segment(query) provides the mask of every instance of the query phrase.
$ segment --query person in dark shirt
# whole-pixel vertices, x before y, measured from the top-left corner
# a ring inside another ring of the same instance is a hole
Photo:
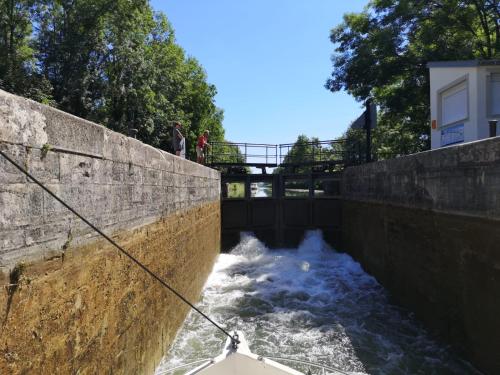
[[[204,165],[206,153],[206,148],[210,146],[208,142],[209,132],[207,129],[203,134],[199,136],[198,141],[196,146],[197,158],[197,162]]]
[[[180,122],[175,122],[173,131],[172,138],[173,149],[176,155],[185,158],[185,139],[181,132],[181,128],[182,126]]]

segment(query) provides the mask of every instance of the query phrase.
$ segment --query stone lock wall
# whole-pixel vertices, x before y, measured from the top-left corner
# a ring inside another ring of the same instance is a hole
[[[342,240],[344,249],[350,253],[391,292],[398,301],[412,310],[427,325],[462,352],[478,367],[487,374],[500,374],[500,137],[350,168],[345,171],[342,182]]]
[[[188,310],[183,304],[51,197],[0,157],[0,342],[0,374],[129,374],[152,373],[183,321]],[[0,91],[0,147],[60,197],[122,245],[135,256],[168,281],[191,301],[196,301],[220,248],[220,177],[218,172],[153,148],[103,127],[40,104]]]

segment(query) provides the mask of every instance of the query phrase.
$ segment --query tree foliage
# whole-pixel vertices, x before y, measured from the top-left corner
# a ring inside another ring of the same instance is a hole
[[[376,151],[385,154],[405,154],[424,150],[429,147],[429,127],[430,107],[428,71],[426,65],[429,61],[500,58],[500,0],[371,0],[363,12],[345,14],[343,22],[331,31],[330,39],[335,45],[335,52],[332,58],[334,71],[325,86],[332,91],[346,90],[361,102],[372,96],[380,109],[378,127],[374,132],[373,139]],[[348,137],[356,136],[348,133]]]
[[[314,137],[309,138],[305,135],[299,135],[296,141],[290,145],[280,145],[281,148],[281,152],[286,152],[282,161],[282,165],[274,170],[274,174],[283,173],[310,173],[314,168],[314,163],[322,161],[331,161],[342,158],[343,151],[338,148],[336,143],[322,143],[318,138]]]
[[[224,131],[222,125],[223,113],[215,104],[216,87],[208,83],[205,71],[195,58],[187,56],[182,48],[176,43],[174,30],[164,14],[154,12],[146,0],[8,0],[0,2],[0,88],[46,103],[78,116],[104,124],[114,130],[127,134],[133,129],[137,129],[137,138],[154,146],[168,150],[171,146],[172,122],[181,121],[187,141],[189,155],[194,156],[197,136],[206,129],[210,130],[212,140],[224,140]]]
[[[40,101],[47,104],[51,104],[51,88],[48,82],[37,70],[34,46],[31,37],[33,30],[32,22],[34,5],[32,0],[15,1],[13,0],[0,1],[0,88]]]

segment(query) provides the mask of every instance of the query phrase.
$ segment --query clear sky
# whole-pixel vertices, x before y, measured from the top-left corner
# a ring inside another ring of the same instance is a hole
[[[176,32],[176,39],[188,54],[198,59],[207,71],[209,82],[215,84],[218,91],[216,102],[225,112],[224,126],[226,130],[226,139],[236,142],[272,143],[292,143],[300,133],[326,140],[340,136],[351,122],[363,112],[362,106],[346,93],[331,93],[323,87],[332,70],[330,58],[334,47],[329,38],[330,30],[341,22],[344,13],[361,11],[368,0],[195,0],[152,0],[153,9],[165,12]]]

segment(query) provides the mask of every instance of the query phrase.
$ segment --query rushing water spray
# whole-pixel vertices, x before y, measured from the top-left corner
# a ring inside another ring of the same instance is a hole
[[[352,373],[385,374],[477,374],[469,364],[456,357],[451,351],[435,342],[407,311],[390,304],[387,292],[348,255],[335,252],[326,245],[319,231],[309,232],[297,250],[269,250],[252,235],[243,235],[241,243],[228,254],[221,254],[205,286],[200,304],[201,309],[228,329],[238,329],[244,332],[252,352],[265,356],[294,358],[338,368]],[[220,354],[225,338],[196,314],[190,313],[169,353],[156,372],[161,375],[166,369],[205,358],[212,358]],[[305,372],[307,368],[284,362],[285,364]]]

